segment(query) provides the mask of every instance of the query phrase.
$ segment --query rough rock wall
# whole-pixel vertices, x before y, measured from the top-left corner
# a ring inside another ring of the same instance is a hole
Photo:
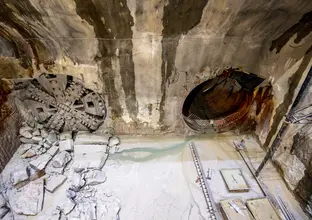
[[[11,158],[17,149],[20,143],[18,137],[21,124],[20,116],[16,110],[14,103],[14,99],[12,95],[8,84],[4,81],[0,79],[0,173],[4,167]]]
[[[266,77],[273,76],[277,101],[277,105],[283,102],[284,94],[288,89],[287,77],[297,72],[296,77],[303,73],[303,60],[312,38],[310,31],[301,32],[307,20],[302,16],[312,10],[312,2],[304,0],[295,1],[269,0],[254,1],[250,0],[229,1],[221,0],[199,0],[195,1],[159,0],[141,1],[134,0],[106,1],[96,0],[85,1],[79,0],[53,0],[49,1],[31,0],[20,1],[0,0],[0,44],[4,45],[0,65],[8,66],[6,71],[1,71],[1,77],[11,78],[34,75],[44,71],[74,75],[84,80],[86,86],[103,93],[106,98],[109,112],[106,125],[113,128],[120,133],[141,133],[168,132],[183,133],[187,132],[182,119],[181,108],[186,95],[198,84],[222,72],[225,67],[241,67],[246,71],[262,75]],[[263,143],[268,132],[266,131],[260,135]],[[271,136],[275,133],[277,126],[273,126],[273,130]]]
[[[312,216],[312,143],[311,135],[312,129],[312,125],[305,120],[299,122],[303,124],[291,124],[282,138],[282,141],[274,158],[274,160],[281,172],[289,188],[293,190],[297,197],[302,201],[303,207],[309,214],[311,218]],[[295,110],[298,110],[312,104],[312,81],[310,81],[307,86],[299,103],[295,106]],[[309,115],[312,111],[311,107],[299,112],[303,115]],[[312,73],[312,67],[310,70],[310,78]],[[296,115],[298,118],[299,114]]]

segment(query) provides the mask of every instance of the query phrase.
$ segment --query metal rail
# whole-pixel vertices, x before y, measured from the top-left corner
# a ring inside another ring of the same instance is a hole
[[[205,177],[203,168],[196,148],[194,143],[190,141],[189,145],[190,149],[193,159],[196,169],[199,179],[200,183],[205,199],[207,206],[208,211],[210,216],[208,219],[210,219],[215,220],[215,219],[219,220],[221,219],[217,210],[216,205],[213,199],[212,193],[208,185],[207,181]]]

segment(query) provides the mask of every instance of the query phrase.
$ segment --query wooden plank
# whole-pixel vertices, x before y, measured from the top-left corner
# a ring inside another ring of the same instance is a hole
[[[220,202],[222,213],[223,213],[224,219],[229,220],[254,220],[254,219],[249,211],[241,199],[235,198],[233,199],[229,199],[221,200]]]
[[[232,192],[246,192],[250,190],[250,187],[246,181],[240,169],[236,168],[238,169],[221,169],[220,171],[223,178],[226,184],[229,191]]]
[[[280,220],[280,218],[275,210],[267,198],[259,198],[257,199],[251,199],[246,202],[248,208],[256,220]]]

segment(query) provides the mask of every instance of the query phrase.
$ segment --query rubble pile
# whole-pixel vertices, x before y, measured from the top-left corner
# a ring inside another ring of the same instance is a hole
[[[107,178],[105,173],[102,169],[109,155],[114,153],[119,150],[118,145],[121,143],[118,137],[105,134],[94,134],[83,131],[74,134],[70,131],[60,133],[54,130],[47,130],[43,125],[37,124],[33,128],[24,123],[19,132],[22,144],[14,156],[15,165],[8,168],[9,172],[3,174],[3,179],[5,187],[0,188],[0,218],[10,219],[16,216],[22,217],[23,215],[32,216],[39,216],[39,219],[91,219],[93,220],[106,218],[111,219],[119,219],[120,201],[112,195],[98,193],[98,185],[105,183]],[[64,191],[67,197],[62,203],[43,212],[42,211],[45,200],[45,193],[51,194],[56,193],[59,189]],[[108,210],[110,206],[113,210]]]

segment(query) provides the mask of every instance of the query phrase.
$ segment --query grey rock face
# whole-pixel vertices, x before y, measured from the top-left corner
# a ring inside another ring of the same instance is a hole
[[[67,177],[68,176],[62,175],[50,175],[46,180],[46,187],[45,185],[46,190],[50,192],[51,193],[52,193],[60,186],[66,181]]]
[[[43,206],[44,188],[44,184],[42,179],[38,179],[38,180],[31,182],[25,186],[19,189],[17,189],[13,188],[13,190],[9,192],[9,200],[11,208],[13,211],[19,214],[28,215],[36,215],[41,211]]]

